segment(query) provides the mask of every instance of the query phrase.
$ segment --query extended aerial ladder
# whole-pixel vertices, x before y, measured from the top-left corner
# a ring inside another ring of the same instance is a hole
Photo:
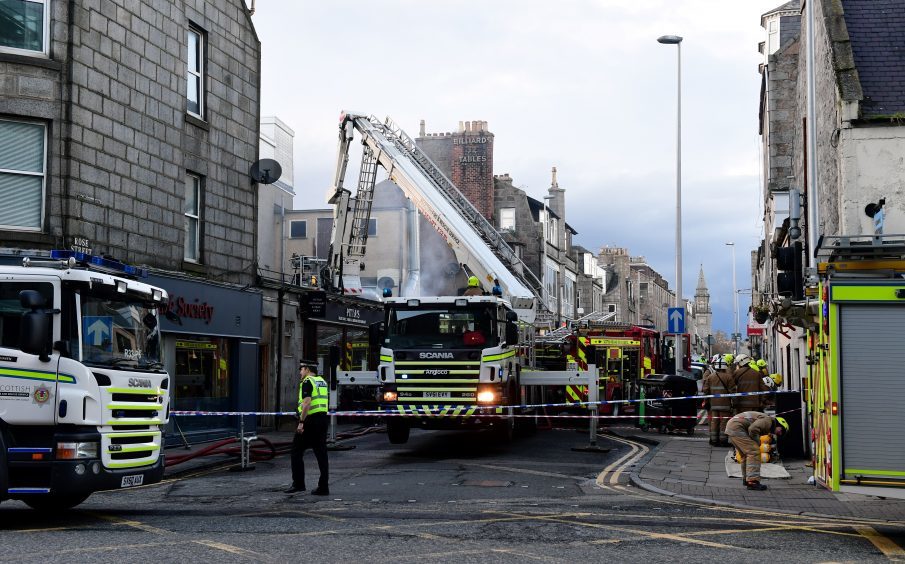
[[[399,128],[388,118],[383,122],[363,114],[343,113],[341,117],[338,158],[333,192],[328,202],[335,206],[335,219],[331,235],[330,256],[322,281],[327,287],[347,293],[361,292],[359,269],[366,250],[369,223],[378,165],[386,170],[390,180],[398,186],[449,245],[464,270],[489,284],[497,279],[521,322],[534,323],[537,302],[543,303],[540,293],[541,284],[489,221],[485,219],[405,132]],[[357,129],[364,147],[355,197],[344,185],[350,147]]]

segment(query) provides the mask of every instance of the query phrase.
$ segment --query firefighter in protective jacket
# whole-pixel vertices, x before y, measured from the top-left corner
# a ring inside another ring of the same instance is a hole
[[[759,442],[762,435],[774,434],[778,437],[783,435],[790,427],[783,417],[772,417],[757,411],[746,411],[732,417],[727,425],[726,431],[730,441],[742,453],[741,467],[744,483],[749,490],[766,490],[767,486],[760,484],[760,457]]]
[[[709,403],[710,417],[710,444],[714,446],[728,446],[729,442],[726,432],[726,426],[732,414],[732,398],[725,397],[721,398],[714,397],[704,400]],[[704,377],[702,391],[703,395],[722,394],[730,394],[735,393],[735,384],[729,369],[716,370],[710,369]]]
[[[736,368],[733,374],[733,380],[737,393],[765,392],[770,390],[762,381],[763,375],[760,368],[748,355],[742,354],[736,358]],[[735,402],[736,412],[752,411],[760,411],[768,405],[770,396],[766,395],[739,396]]]

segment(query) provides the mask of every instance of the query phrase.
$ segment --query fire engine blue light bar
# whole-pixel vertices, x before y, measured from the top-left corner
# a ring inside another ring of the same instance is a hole
[[[119,272],[129,275],[143,278],[147,278],[148,274],[147,269],[137,267],[125,264],[118,261],[102,257],[75,251],[61,250],[51,250],[51,258],[61,260],[65,260],[71,257],[75,259],[79,263],[92,265],[112,271]]]

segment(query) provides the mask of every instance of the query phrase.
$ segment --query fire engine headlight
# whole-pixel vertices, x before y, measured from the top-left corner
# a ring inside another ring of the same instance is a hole
[[[383,395],[383,400],[388,402],[392,402],[398,400],[398,396],[397,392],[393,391],[385,391]]]
[[[60,460],[68,460],[98,458],[98,454],[99,446],[97,442],[58,442],[56,449],[56,458]]]
[[[497,399],[497,396],[495,392],[491,390],[480,390],[477,395],[477,403],[491,404],[495,403]]]

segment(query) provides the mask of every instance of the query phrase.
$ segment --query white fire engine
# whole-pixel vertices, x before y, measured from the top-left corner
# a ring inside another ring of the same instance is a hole
[[[161,340],[158,313],[168,299],[165,291],[134,279],[144,271],[106,258],[69,251],[33,252],[10,251],[2,257],[2,262],[15,261],[19,264],[0,265],[0,499],[19,499],[35,509],[60,509],[78,505],[94,491],[131,487],[159,481],[164,473],[161,427],[167,422],[169,407],[169,379],[161,361]]]

